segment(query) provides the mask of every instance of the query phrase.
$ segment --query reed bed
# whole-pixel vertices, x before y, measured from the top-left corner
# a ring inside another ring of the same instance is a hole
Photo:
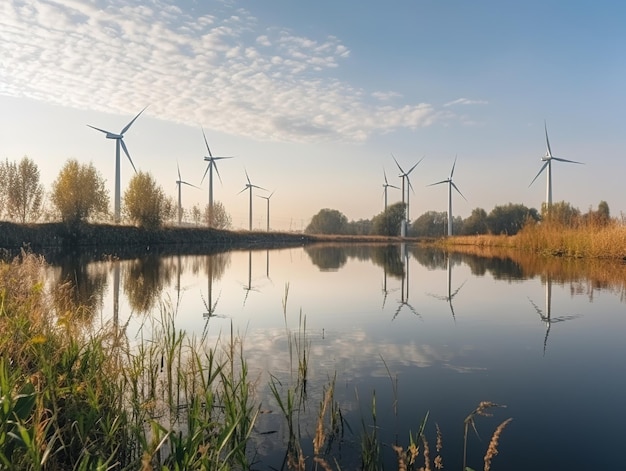
[[[121,470],[254,469],[258,455],[255,446],[255,426],[260,410],[243,352],[242,340],[231,333],[212,345],[175,328],[175,312],[165,304],[151,326],[150,335],[130,344],[121,325],[109,324],[95,331],[83,313],[65,309],[57,312],[42,282],[43,258],[24,253],[10,264],[0,264],[0,470]],[[272,376],[269,386],[288,430],[283,469],[302,470],[310,469],[341,470],[342,445],[350,438],[360,443],[359,469],[376,470],[386,467],[384,453],[395,457],[398,470],[443,469],[443,434],[437,426],[433,441],[426,438],[427,415],[406,443],[385,443],[378,432],[376,394],[372,393],[369,413],[364,416],[360,435],[349,425],[335,396],[336,377],[329,378],[319,397],[311,397],[307,387],[311,343],[306,330],[306,318],[300,313],[297,330],[286,328],[293,375],[287,384]],[[497,428],[483,458],[484,469],[491,468],[506,421]],[[313,434],[302,434],[300,420],[307,408],[315,417]],[[486,408],[483,402],[466,420],[466,430]],[[288,285],[282,305],[286,316]],[[394,411],[398,404],[394,385]]]

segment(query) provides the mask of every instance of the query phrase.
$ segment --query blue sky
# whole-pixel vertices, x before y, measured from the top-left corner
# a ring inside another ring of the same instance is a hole
[[[126,134],[125,141],[137,168],[151,173],[169,195],[176,195],[176,161],[186,181],[200,186],[206,153],[200,125],[205,129],[213,154],[236,156],[218,163],[223,184],[216,183],[213,196],[227,207],[235,227],[247,227],[248,199],[243,193],[246,169],[253,183],[275,192],[271,200],[272,228],[301,230],[321,208],[339,209],[351,220],[370,218],[382,210],[383,168],[392,184],[401,185],[391,154],[406,168],[425,157],[411,175],[415,194],[411,194],[411,219],[429,210],[446,211],[448,194],[444,186],[426,187],[447,177],[458,154],[454,180],[468,201],[455,197],[453,214],[467,217],[476,206],[487,210],[511,202],[539,208],[545,197],[545,176],[528,186],[540,168],[545,149],[544,118],[548,126],[553,155],[586,163],[582,166],[556,162],[553,166],[553,200],[565,200],[584,211],[606,199],[614,216],[626,210],[622,188],[626,147],[623,112],[626,102],[626,63],[624,58],[626,7],[619,2],[533,1],[522,2],[421,0],[388,2],[198,1],[57,0],[0,2],[0,159],[17,160],[28,154],[39,166],[47,189],[68,157],[95,163],[113,196],[115,145],[86,124],[118,132],[147,104],[148,108]],[[183,188],[184,207],[209,201],[206,179],[201,190]],[[254,197],[254,227],[265,228],[265,200]],[[133,174],[127,159],[122,160],[122,189]],[[400,192],[390,189],[389,202],[400,200]]]

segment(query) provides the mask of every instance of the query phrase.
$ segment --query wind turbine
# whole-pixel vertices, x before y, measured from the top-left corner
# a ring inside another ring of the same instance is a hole
[[[213,223],[211,218],[213,207],[213,169],[214,167],[220,181],[221,182],[221,177],[218,170],[216,161],[219,160],[232,158],[232,156],[212,156],[212,154],[204,131],[202,127],[202,131],[204,139],[209,156],[204,156],[204,161],[209,162],[203,176],[201,182],[202,183],[208,172],[209,174],[209,224]]]
[[[409,189],[413,190],[412,186],[410,182],[409,175],[415,168],[423,159],[423,157],[406,172],[402,168],[397,161],[394,155],[392,154],[394,160],[401,173],[399,175],[402,179],[402,202],[404,205],[405,199],[405,178],[408,184],[406,190],[407,200],[405,210],[405,217],[402,222],[401,231],[401,235],[403,238],[406,234],[406,225],[409,219]]]
[[[249,228],[250,232],[252,229],[252,190],[253,188],[257,188],[262,190],[267,191],[266,189],[256,185],[253,185],[250,180],[246,170],[244,169],[246,175],[247,181],[246,185],[245,186],[238,194],[239,194],[247,190],[249,190]]]
[[[464,196],[460,191],[453,181],[453,175],[457,158],[456,156],[451,170],[450,176],[446,179],[429,185],[427,186],[432,186],[444,183],[448,183],[448,236],[452,236],[453,231],[452,230],[452,187],[467,201],[467,200]]]
[[[399,187],[389,184],[387,178],[385,170],[383,168],[384,176],[384,184],[382,185],[384,190],[383,189],[384,199],[384,206],[385,212],[387,209],[387,191],[389,187],[397,189],[401,189]]]
[[[115,181],[114,219],[116,223],[120,223],[120,210],[121,206],[120,201],[120,147],[122,148],[136,173],[136,169],[123,140],[124,135],[136,120],[143,112],[148,107],[146,106],[117,134],[90,125],[86,125],[91,128],[99,131],[105,134],[107,139],[115,139],[116,143]]]
[[[530,187],[543,171],[547,168],[547,186],[546,201],[548,208],[552,205],[552,178],[551,165],[553,160],[562,162],[580,164],[584,163],[555,157],[552,154],[549,141],[546,123],[544,119],[544,124],[546,139],[547,150],[545,156],[541,158],[544,163],[540,170],[535,177],[528,186]]]
[[[270,199],[274,193],[274,190],[270,195],[266,197],[267,196],[256,195],[259,197],[267,200],[267,232],[271,231],[270,230]]]
[[[184,184],[198,189],[200,188],[188,182],[182,180],[178,163],[177,161],[178,179],[176,182],[178,189],[178,225],[181,225],[182,215],[182,185]]]

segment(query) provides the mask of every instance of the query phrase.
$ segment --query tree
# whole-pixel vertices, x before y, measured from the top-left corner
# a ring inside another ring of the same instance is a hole
[[[582,219],[584,223],[588,225],[599,226],[605,226],[609,224],[611,220],[609,207],[607,201],[600,201],[597,211],[594,211],[590,208],[587,214],[583,215]]]
[[[460,233],[466,235],[486,234],[488,230],[488,216],[485,210],[481,208],[475,208],[469,217],[463,221],[462,227]]]
[[[65,164],[52,186],[51,200],[63,221],[71,225],[77,224],[81,222],[106,215],[108,211],[109,198],[103,179],[92,164],[81,164],[76,160],[70,159]]]
[[[411,235],[418,237],[441,237],[447,234],[447,212],[442,212],[428,211],[416,219],[411,226]]]
[[[516,204],[511,203],[501,206],[495,206],[493,210],[489,213],[487,220],[487,225],[490,232],[497,235],[501,234],[514,235],[531,219],[535,221],[539,221],[539,216],[537,210],[533,208],[529,208],[522,204]]]
[[[346,216],[337,210],[325,208],[321,210],[314,216],[309,224],[305,229],[305,233],[316,234],[345,234],[347,229],[348,221]]]
[[[541,213],[541,218],[543,221],[555,224],[559,224],[568,227],[574,227],[580,220],[580,211],[578,208],[574,208],[571,204],[564,201],[553,203],[553,204],[549,206],[545,203],[542,204]]]
[[[0,162],[0,218],[3,215],[6,198],[6,189],[8,186],[8,160],[4,162]]]
[[[203,220],[209,227],[217,229],[228,229],[232,226],[232,221],[231,217],[227,212],[225,208],[222,203],[218,201],[214,201],[212,211],[208,203],[205,208]]]
[[[6,210],[10,218],[17,220],[23,224],[27,221],[36,220],[40,216],[42,207],[44,190],[39,180],[40,176],[38,167],[32,160],[25,156],[18,164],[6,162],[4,172],[4,178],[6,186],[4,191],[6,200]]]
[[[198,205],[194,205],[191,211],[191,215],[192,219],[196,226],[198,226],[202,218],[202,213]]]
[[[161,227],[167,215],[167,203],[165,195],[161,187],[156,182],[150,174],[140,171],[132,177],[123,198],[125,213],[133,223],[148,229],[155,229]]]
[[[377,235],[394,236],[400,235],[400,231],[402,220],[404,219],[406,204],[401,202],[399,202],[387,207],[387,209],[373,218],[372,223],[372,233]]]

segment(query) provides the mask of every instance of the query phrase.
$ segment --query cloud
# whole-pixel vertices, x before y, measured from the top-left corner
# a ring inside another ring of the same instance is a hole
[[[74,108],[133,114],[150,103],[150,113],[164,120],[194,125],[200,122],[213,129],[262,140],[307,141],[323,139],[360,141],[375,133],[383,133],[402,128],[417,128],[451,116],[425,103],[407,104],[397,107],[382,102],[398,96],[395,92],[370,93],[333,77],[331,73],[350,57],[350,50],[336,37],[308,38],[285,29],[261,27],[249,11],[220,2],[211,15],[181,9],[167,0],[156,0],[144,5],[118,0],[42,0],[26,4],[18,0],[0,1],[0,43],[4,44],[0,69],[0,94],[15,97],[27,97]],[[469,104],[470,100],[461,99],[451,103]]]
[[[465,98],[459,98],[459,99],[449,102],[443,105],[446,107],[457,105],[481,105],[488,104],[488,102],[483,100],[473,100]]]

